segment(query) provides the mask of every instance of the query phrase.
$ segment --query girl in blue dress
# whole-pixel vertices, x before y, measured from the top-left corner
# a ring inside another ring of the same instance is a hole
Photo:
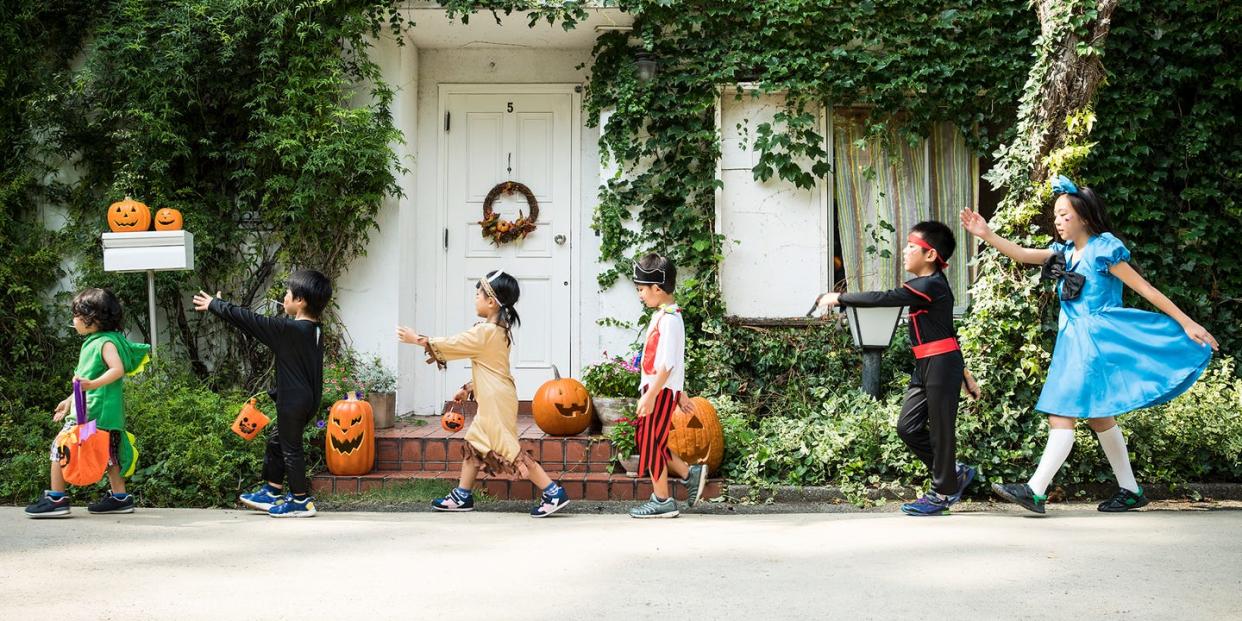
[[[1099,511],[1118,512],[1140,508],[1149,502],[1134,477],[1124,439],[1115,418],[1130,411],[1161,404],[1185,392],[1204,371],[1218,345],[1212,335],[1136,272],[1129,263],[1130,251],[1112,233],[1101,201],[1090,188],[1077,186],[1062,175],[1053,183],[1055,228],[1062,241],[1046,249],[1024,248],[995,234],[979,214],[967,209],[960,214],[964,228],[1018,262],[1044,265],[1043,277],[1055,280],[1061,306],[1058,334],[1047,379],[1035,409],[1048,415],[1050,437],[1035,473],[1026,484],[993,484],[993,490],[1000,496],[1038,514],[1045,513],[1046,489],[1073,447],[1075,420],[1084,418],[1095,433],[1117,478],[1119,490],[1114,497],[1098,505]],[[1122,304],[1122,284],[1137,292],[1164,314],[1125,308]]]

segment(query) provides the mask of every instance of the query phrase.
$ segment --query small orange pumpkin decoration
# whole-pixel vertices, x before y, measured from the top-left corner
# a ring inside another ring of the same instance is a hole
[[[110,229],[114,232],[136,232],[149,230],[151,223],[151,214],[147,205],[127,196],[122,200],[111,204],[108,210],[107,219]]]
[[[538,427],[549,435],[560,436],[576,435],[587,429],[591,421],[591,400],[586,388],[579,382],[571,378],[561,378],[558,368],[553,364],[554,379],[546,382],[536,391],[532,404],[532,413]]]
[[[232,431],[245,440],[249,441],[254,439],[262,429],[271,421],[262,411],[257,408],[255,398],[251,398],[240,410],[231,427]]]
[[[455,433],[461,430],[465,424],[464,417],[461,411],[456,410],[451,405],[449,410],[442,414],[441,423],[443,429],[451,433]]]
[[[695,397],[691,399],[696,411],[691,415],[676,407],[672,415],[668,443],[669,448],[689,464],[706,464],[712,473],[720,467],[724,454],[724,440],[723,431],[714,406],[707,400],[701,397]]]
[[[155,212],[154,227],[156,231],[170,231],[181,230],[183,226],[183,218],[180,211],[172,208],[164,207]]]
[[[360,394],[350,393],[344,399],[336,402],[330,409],[326,426],[325,453],[328,470],[334,475],[343,476],[357,476],[367,474],[373,469],[375,460],[375,438],[373,414],[369,403],[359,398]]]

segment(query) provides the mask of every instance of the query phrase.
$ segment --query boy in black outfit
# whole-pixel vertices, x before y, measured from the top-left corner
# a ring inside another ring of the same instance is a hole
[[[276,371],[276,387],[269,390],[277,409],[276,419],[269,428],[263,472],[266,482],[258,491],[240,496],[241,503],[254,510],[265,511],[272,517],[313,517],[316,513],[306,472],[303,442],[303,429],[313,417],[322,399],[323,349],[319,319],[332,294],[331,284],[326,276],[314,270],[297,270],[290,275],[283,303],[284,312],[293,318],[266,317],[230,303],[200,291],[193,300],[196,311],[210,311],[246,334],[268,346],[275,353]],[[282,485],[287,477],[290,494],[286,494]]]
[[[816,302],[821,309],[837,305],[863,307],[908,307],[910,338],[916,360],[898,424],[898,434],[927,467],[932,476],[932,490],[916,501],[901,506],[904,513],[921,516],[942,514],[958,500],[977,472],[974,468],[955,462],[955,421],[962,385],[974,397],[979,390],[965,367],[954,325],[954,296],[944,272],[956,246],[953,232],[943,223],[928,220],[912,227],[903,255],[904,269],[916,276],[892,291],[825,293]]]

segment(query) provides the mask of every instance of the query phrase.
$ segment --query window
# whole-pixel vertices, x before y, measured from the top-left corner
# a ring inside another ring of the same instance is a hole
[[[759,158],[753,147],[755,128],[783,108],[781,94],[744,94],[739,100],[727,89],[717,110],[722,152],[718,173],[717,230],[725,237],[721,270],[721,287],[727,314],[735,318],[779,320],[802,317],[816,293],[830,289],[858,291],[894,288],[907,279],[900,260],[907,230],[921,220],[936,219],[952,227],[959,243],[947,272],[960,312],[965,310],[970,279],[969,265],[975,246],[960,225],[958,213],[963,207],[978,205],[979,161],[967,147],[963,135],[951,124],[936,125],[930,136],[914,145],[895,135],[886,141],[865,136],[866,109],[835,107],[821,117],[821,131],[834,168],[832,175],[806,190],[778,178],[757,182],[750,171]]]

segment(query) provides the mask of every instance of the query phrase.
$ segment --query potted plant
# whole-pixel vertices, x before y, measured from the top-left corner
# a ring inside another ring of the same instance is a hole
[[[359,389],[365,393],[366,399],[372,406],[375,429],[382,429],[392,427],[395,421],[395,397],[396,375],[384,365],[380,357],[375,356],[369,360],[361,360],[356,363],[355,378]]]
[[[583,371],[583,383],[591,396],[594,415],[592,423],[592,432],[609,436],[616,422],[624,416],[627,409],[634,410],[641,375],[636,359],[627,360],[619,356],[608,357],[605,351],[606,359],[602,362],[587,366]]]
[[[636,443],[635,436],[636,428],[631,418],[619,418],[611,428],[609,436],[613,451],[613,460],[624,468],[627,476],[635,478],[639,476],[638,468],[639,464],[639,457],[636,453]]]

